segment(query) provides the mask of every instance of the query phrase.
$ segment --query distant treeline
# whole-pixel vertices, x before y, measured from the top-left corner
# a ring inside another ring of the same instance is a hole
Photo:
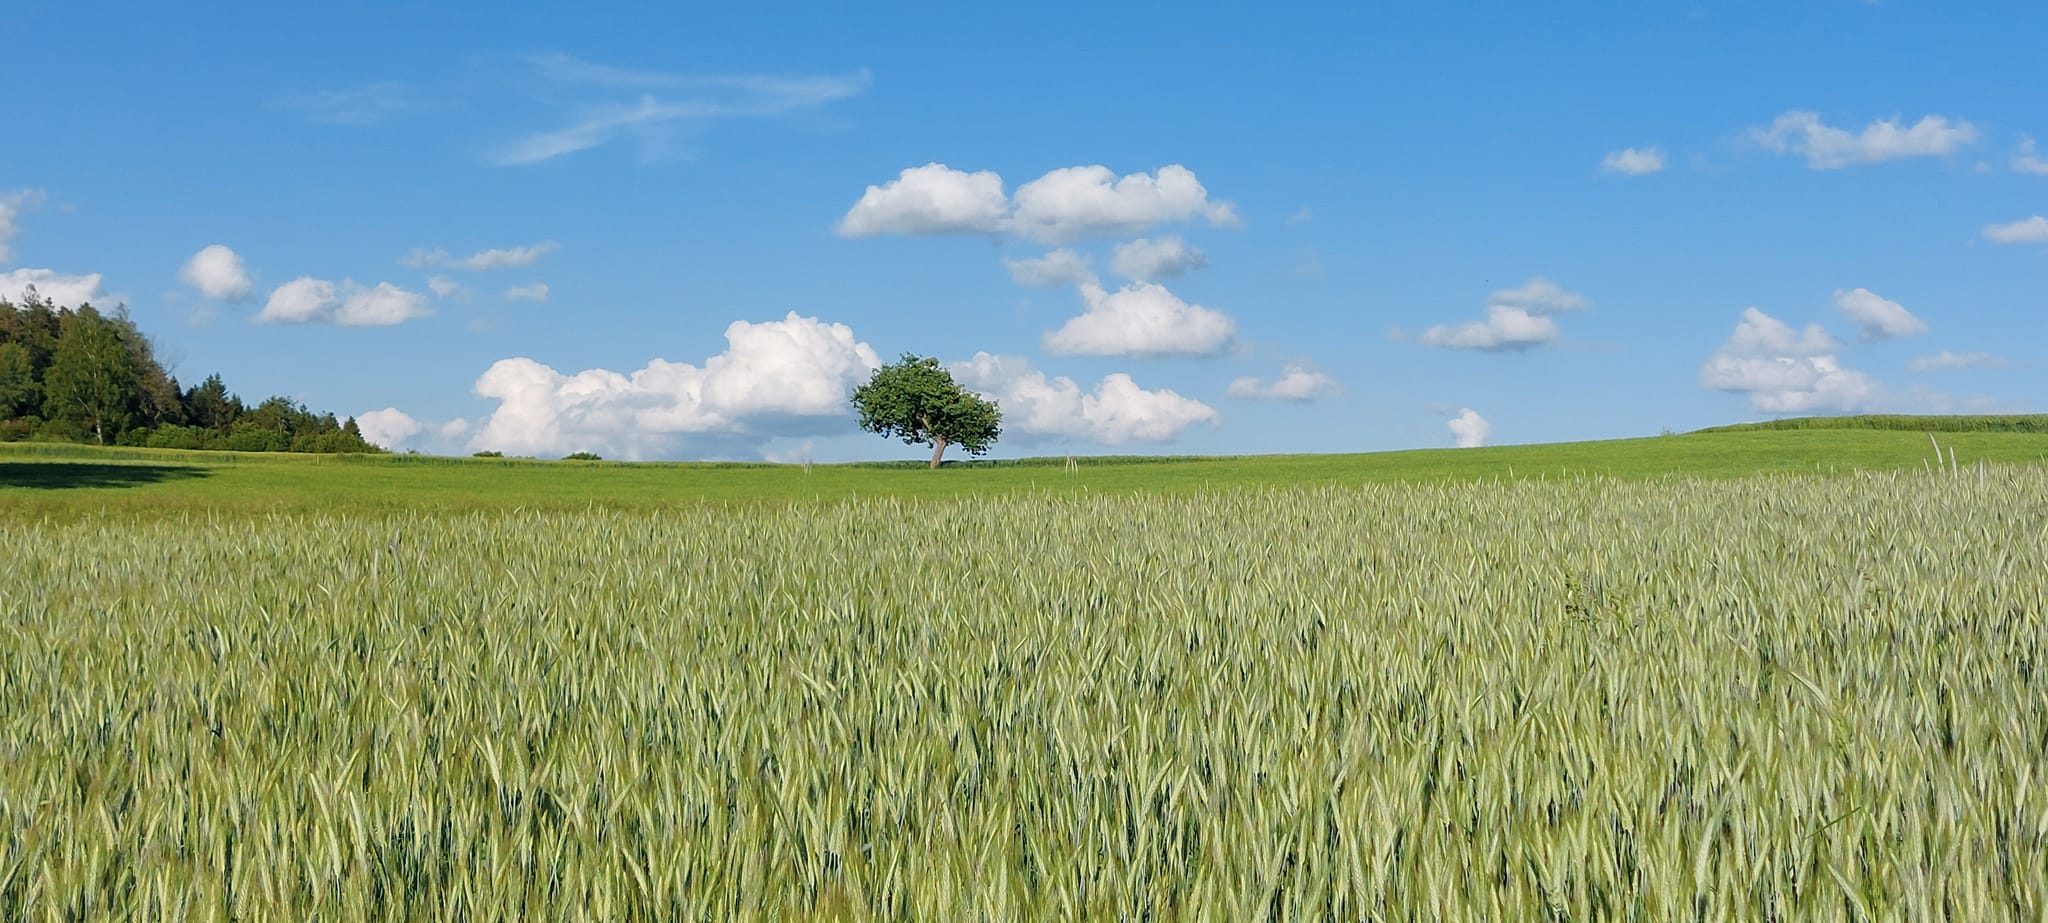
[[[341,422],[332,413],[316,414],[286,397],[272,397],[252,407],[227,390],[217,373],[186,390],[156,360],[151,343],[121,309],[105,314],[87,304],[74,309],[57,307],[30,290],[19,304],[0,298],[0,441],[82,442],[109,445],[264,452],[381,452],[364,440],[353,417]]]
[[[1811,430],[1829,429],[1892,430],[1919,432],[1985,432],[2048,433],[2048,414],[2016,415],[1905,415],[1894,414],[1827,417],[1806,417],[1712,427],[1697,431],[1703,433],[1719,433],[1753,431]]]

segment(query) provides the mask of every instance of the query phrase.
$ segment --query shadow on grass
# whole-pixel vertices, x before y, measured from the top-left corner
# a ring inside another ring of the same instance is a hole
[[[171,481],[205,477],[212,473],[207,469],[188,466],[52,462],[0,462],[0,488],[15,487],[37,489],[114,488],[136,487]]]

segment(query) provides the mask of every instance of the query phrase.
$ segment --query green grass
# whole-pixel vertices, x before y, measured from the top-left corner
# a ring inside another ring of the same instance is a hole
[[[333,509],[0,518],[0,903],[0,919],[533,920],[1545,920],[2039,920],[2048,910],[2048,467],[2006,464],[1955,474],[1475,480],[1467,453],[1124,465],[1121,477],[1181,477],[1173,491],[1070,491],[823,503],[652,503],[628,509]],[[527,478],[506,484],[802,475],[746,469],[214,462],[215,476],[76,490],[136,495],[251,477],[403,490],[404,479]],[[954,484],[1051,472],[1011,466],[980,471],[833,471],[859,484]],[[1344,483],[1205,490],[1183,465],[1221,483],[1246,480],[1268,464]],[[1431,483],[1364,484],[1374,463]],[[1727,450],[1748,438],[1645,442]]]
[[[1944,431],[1961,470],[1932,471],[1929,437],[1917,429],[1793,427],[1561,445],[1328,456],[1043,460],[799,467],[209,453],[0,445],[0,919],[1155,919],[2043,919],[2048,898],[2048,433]]]
[[[1360,454],[1176,458],[1082,458],[1071,473],[1062,458],[950,464],[934,473],[920,464],[783,466],[779,465],[570,462],[401,456],[323,456],[221,453],[12,444],[0,446],[0,511],[36,516],[93,512],[192,513],[215,511],[267,512],[534,509],[648,509],[711,501],[802,501],[884,497],[929,498],[1026,493],[1183,493],[1242,487],[1558,478],[1595,475],[1631,479],[1670,476],[1738,477],[1754,474],[1919,469],[1933,453],[1926,435],[1917,431],[1815,429],[1692,434],[1582,443]],[[2048,462],[2048,432],[1958,432],[1939,437],[1965,463]]]

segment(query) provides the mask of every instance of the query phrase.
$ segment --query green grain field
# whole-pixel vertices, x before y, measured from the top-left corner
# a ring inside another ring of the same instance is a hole
[[[1615,443],[1376,456],[985,465],[944,469],[649,466],[8,451],[0,467],[0,919],[297,920],[1738,920],[2043,919],[2048,893],[2048,435],[1942,433],[1958,460],[1936,470],[1926,434],[1842,431],[1709,433]]]

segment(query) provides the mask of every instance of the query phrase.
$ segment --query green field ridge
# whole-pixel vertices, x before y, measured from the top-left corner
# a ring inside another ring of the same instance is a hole
[[[2048,414],[1992,415],[1934,415],[1876,414],[1869,415],[1802,417],[1716,426],[1695,431],[1701,433],[1819,430],[1876,430],[1949,433],[1972,432],[2048,433]]]

